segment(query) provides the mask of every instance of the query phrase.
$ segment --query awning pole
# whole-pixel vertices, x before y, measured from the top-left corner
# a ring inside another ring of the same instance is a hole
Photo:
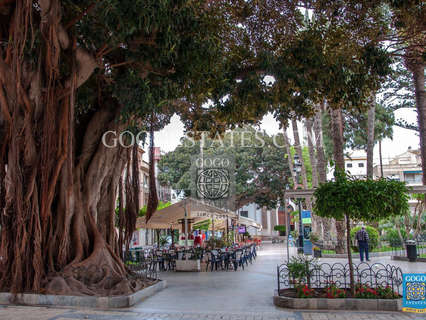
[[[212,236],[214,240],[215,238],[215,233],[214,218],[214,213],[212,216],[212,234],[213,232]]]
[[[228,216],[226,216],[226,239],[228,242],[229,237],[228,222]]]

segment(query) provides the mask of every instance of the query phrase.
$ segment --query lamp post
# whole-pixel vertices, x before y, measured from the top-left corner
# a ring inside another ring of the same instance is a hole
[[[303,242],[304,244],[303,233],[302,215],[301,213],[302,209],[301,202],[302,198],[297,198],[298,203],[299,219],[299,226],[298,247],[298,253],[303,253]],[[293,169],[296,175],[295,187],[297,188],[297,184],[299,183],[299,179],[302,165],[298,155],[296,154],[295,153],[294,160],[294,165]]]

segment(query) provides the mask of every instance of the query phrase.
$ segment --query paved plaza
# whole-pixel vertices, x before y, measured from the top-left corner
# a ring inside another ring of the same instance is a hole
[[[246,320],[268,319],[317,320],[339,320],[376,319],[380,320],[393,319],[426,319],[426,315],[384,312],[312,311],[296,311],[277,308],[273,305],[272,300],[273,291],[276,287],[276,265],[286,260],[285,247],[281,244],[265,244],[262,249],[258,251],[258,257],[255,262],[242,271],[187,273],[164,273],[160,276],[168,281],[168,288],[145,300],[132,308],[116,310],[98,310],[67,308],[12,306],[0,306],[0,320],[37,319],[61,320],[70,319],[97,319],[101,320],[120,319],[132,320],[141,319],[164,319],[201,320],[205,319],[218,320]],[[389,257],[372,257],[372,262],[390,263],[400,265],[405,272],[425,272],[426,263],[414,263],[391,261]],[[337,259],[321,259],[321,262],[329,262],[346,261]]]

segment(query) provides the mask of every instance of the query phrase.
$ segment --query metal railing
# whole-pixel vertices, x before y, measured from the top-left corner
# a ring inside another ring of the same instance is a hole
[[[124,253],[124,262],[126,266],[136,278],[147,279],[155,280],[159,279],[159,261],[153,257],[148,255],[144,250],[130,250]]]
[[[308,282],[311,288],[325,288],[332,284],[342,289],[350,289],[349,264],[336,263],[332,264],[327,263],[323,263],[315,266],[310,273],[309,280],[306,276],[301,279],[296,279],[292,274],[286,264],[279,265],[277,268],[278,293],[280,294],[282,289],[294,288],[298,281],[307,284]],[[355,283],[366,285],[373,288],[383,287],[391,287],[394,293],[402,294],[402,272],[401,268],[395,266],[378,263],[371,264],[365,263],[361,263],[357,265],[353,263]]]
[[[395,244],[396,243],[391,243],[390,245],[392,249],[392,256],[407,257],[407,251],[404,245],[403,245],[399,243]],[[426,241],[422,241],[418,240],[416,241],[417,255],[418,257],[425,256],[426,254]]]

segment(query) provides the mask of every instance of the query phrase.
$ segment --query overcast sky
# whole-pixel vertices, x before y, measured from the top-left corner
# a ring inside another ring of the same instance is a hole
[[[419,149],[419,136],[413,131],[394,126],[394,133],[393,140],[387,139],[382,142],[382,151],[384,164],[393,157],[406,151],[410,147],[413,149]],[[160,131],[155,134],[155,145],[160,147],[162,151],[167,152],[171,151],[175,149],[184,133],[184,127],[178,116],[174,115],[170,124]],[[266,115],[262,121],[261,130],[265,130],[268,134],[275,134],[279,132],[279,125],[271,115]],[[402,118],[406,120],[410,123],[415,123],[417,120],[417,115],[415,111],[411,109],[400,109],[395,112],[395,119]],[[375,146],[374,154],[375,162],[378,162],[379,151],[378,150],[378,145]],[[292,133],[289,129],[288,134],[290,139],[292,139]],[[299,130],[301,131],[301,126],[299,126]]]

